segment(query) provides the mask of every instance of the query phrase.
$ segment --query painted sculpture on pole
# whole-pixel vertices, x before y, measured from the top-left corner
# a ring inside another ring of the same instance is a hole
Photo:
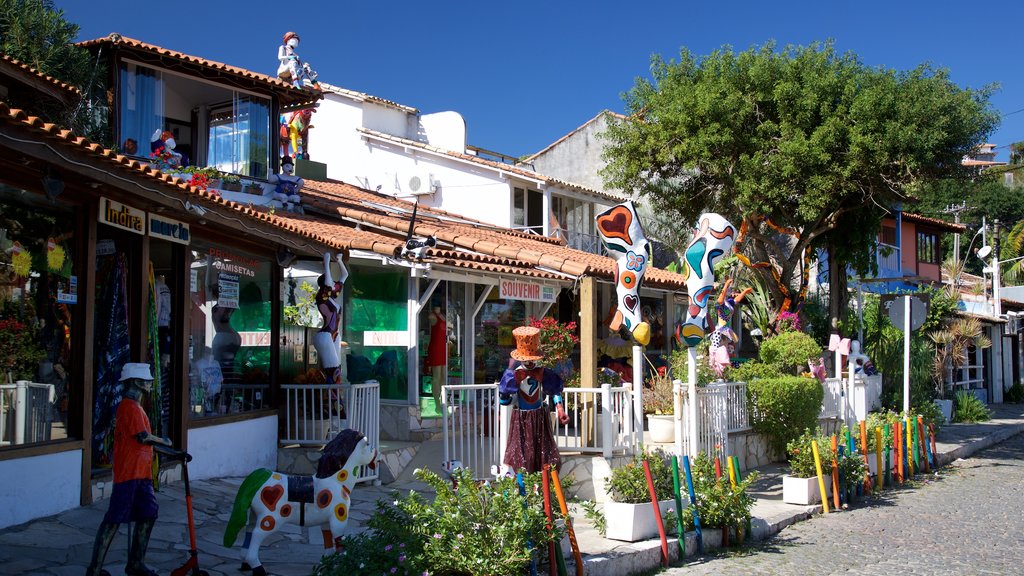
[[[733,247],[737,234],[736,228],[723,217],[714,213],[705,213],[700,216],[697,226],[684,254],[684,274],[690,301],[680,333],[682,342],[688,347],[696,347],[704,337],[707,331],[707,309],[714,287],[714,265],[724,257]]]
[[[341,430],[340,421],[347,419],[346,408],[343,401],[341,387],[343,380],[340,349],[341,345],[339,330],[341,323],[343,286],[349,275],[341,253],[335,256],[341,272],[337,281],[332,277],[331,266],[331,255],[328,251],[323,256],[324,274],[318,277],[318,291],[315,296],[315,302],[323,320],[323,325],[315,335],[313,341],[320,363],[328,384],[332,385],[331,393],[331,414],[330,433],[337,432]]]
[[[229,522],[225,530],[223,546],[231,548],[242,529],[246,528],[242,557],[242,570],[251,569],[254,576],[265,576],[267,572],[257,555],[262,542],[287,524],[321,526],[325,549],[330,549],[344,533],[349,517],[352,490],[358,477],[359,467],[365,465],[374,470],[378,453],[361,432],[346,428],[324,446],[315,476],[292,476],[263,468],[255,470],[246,477],[237,493]]]
[[[718,376],[722,378],[725,368],[730,366],[734,355],[738,337],[731,327],[735,310],[752,290],[748,287],[738,292],[730,292],[732,278],[727,278],[717,300],[716,310],[717,316],[716,326],[709,338],[709,363]]]
[[[609,254],[616,259],[615,274],[617,309],[609,325],[612,331],[618,331],[623,325],[630,332],[634,340],[645,347],[650,341],[651,331],[649,323],[642,317],[639,292],[644,275],[650,263],[651,249],[638,216],[633,202],[626,202],[613,207],[595,217],[598,232]]]

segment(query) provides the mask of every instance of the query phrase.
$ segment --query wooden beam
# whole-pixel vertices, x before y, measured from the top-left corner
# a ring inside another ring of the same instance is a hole
[[[80,429],[83,442],[81,474],[81,502],[82,506],[92,504],[91,477],[92,443],[92,433],[95,375],[94,352],[95,322],[95,302],[97,219],[99,204],[98,198],[93,198],[88,207],[79,217],[84,223],[79,229],[84,231],[83,238],[77,245],[81,247],[78,252],[83,255],[78,270],[81,275],[78,286],[80,312],[75,317],[81,323],[72,327],[73,332],[81,345],[75,347],[81,351],[80,371],[71,371],[81,373],[80,378],[71,377],[80,380],[81,404],[77,408],[81,423]]]
[[[597,356],[596,352],[597,330],[596,305],[597,288],[596,279],[592,276],[583,276],[580,282],[580,359],[581,387],[591,388],[596,387]]]

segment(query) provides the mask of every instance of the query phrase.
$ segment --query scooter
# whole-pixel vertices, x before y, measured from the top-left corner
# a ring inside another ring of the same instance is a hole
[[[172,576],[209,576],[208,572],[199,568],[198,553],[196,543],[196,536],[193,512],[192,499],[189,480],[187,463],[192,460],[192,456],[184,451],[161,445],[156,443],[153,448],[161,454],[171,459],[182,461],[182,477],[184,482],[190,543],[189,558],[184,564],[171,572]]]

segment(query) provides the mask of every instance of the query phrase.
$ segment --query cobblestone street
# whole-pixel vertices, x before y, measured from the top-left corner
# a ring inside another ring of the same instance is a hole
[[[918,476],[918,487],[885,492],[881,497],[858,501],[852,510],[816,517],[789,527],[773,538],[749,549],[716,555],[664,572],[668,574],[748,575],[753,574],[849,574],[878,575],[905,574],[1021,574],[1024,570],[1024,434],[1018,434],[1004,442],[946,467],[938,476]]]

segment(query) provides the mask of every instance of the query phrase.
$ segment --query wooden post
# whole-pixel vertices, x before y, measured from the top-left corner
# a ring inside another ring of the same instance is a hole
[[[597,356],[596,352],[597,332],[596,304],[597,290],[596,279],[591,276],[583,276],[580,281],[580,386],[584,388],[597,388]],[[596,446],[596,436],[593,397],[585,394],[586,411],[586,421],[581,422],[582,430],[582,436],[581,441],[583,446]],[[642,439],[642,429],[639,433]]]
[[[84,242],[79,242],[82,263],[78,273],[83,275],[79,280],[80,307],[81,311],[74,321],[81,320],[81,326],[72,325],[73,338],[80,339],[82,354],[82,367],[80,380],[82,404],[78,411],[78,416],[81,420],[82,456],[80,503],[84,506],[92,503],[91,471],[92,467],[92,427],[94,411],[94,396],[95,376],[94,349],[96,254],[98,198],[93,198],[88,204],[89,208],[85,211]],[[76,377],[72,374],[72,383]]]

